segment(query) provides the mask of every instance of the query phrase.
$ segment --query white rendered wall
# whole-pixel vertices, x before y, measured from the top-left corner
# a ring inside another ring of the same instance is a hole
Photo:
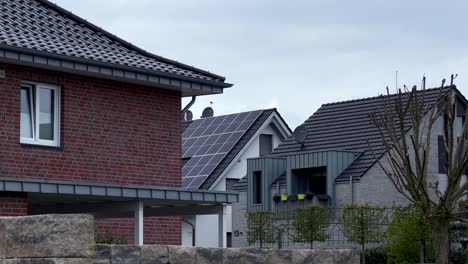
[[[193,233],[192,226],[185,222],[186,221],[193,224],[195,225],[196,223],[196,217],[194,216],[189,216],[182,219],[186,220],[182,222],[182,241],[181,241],[183,246],[192,246],[192,242],[193,236],[192,238]]]
[[[247,171],[247,158],[254,158],[259,156],[259,134],[266,134],[273,135],[273,148],[276,148],[281,142],[281,137],[271,125],[269,125],[262,130],[254,139],[251,144],[245,147],[244,151],[239,159],[233,161],[232,166],[222,174],[223,177],[218,180],[210,190],[222,191],[226,191],[226,178],[233,179],[240,179],[246,175]],[[196,246],[207,247],[218,247],[218,215],[196,215]],[[232,210],[231,206],[225,206],[224,211],[224,234],[228,232],[232,232]],[[191,239],[183,238],[188,234],[190,230],[183,230],[189,228],[189,226],[183,226],[182,233],[182,241],[184,246],[191,246]],[[223,235],[224,239],[223,245],[226,247],[226,235]],[[184,244],[184,241],[190,241],[190,244]]]

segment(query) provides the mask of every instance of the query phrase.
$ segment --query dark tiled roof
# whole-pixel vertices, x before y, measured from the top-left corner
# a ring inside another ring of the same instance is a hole
[[[232,190],[238,192],[243,192],[247,191],[247,176],[245,176],[242,178],[236,183],[232,186]]]
[[[25,49],[33,51],[56,54],[72,58],[76,58],[116,65],[131,67],[137,71],[142,70],[151,71],[178,76],[182,76],[202,80],[220,82],[224,81],[223,77],[168,59],[147,52],[121,39],[61,8],[45,0],[0,0],[0,45]]]
[[[238,192],[243,192],[247,191],[247,176],[245,176],[232,186],[232,190]],[[285,187],[287,185],[286,182],[286,172],[284,172],[276,178],[272,183],[271,186],[277,186],[278,182],[279,183],[281,187]]]
[[[237,155],[245,146],[248,142],[269,117],[272,113],[276,112],[276,109],[267,109],[269,110],[264,110],[261,114],[257,119],[245,133],[237,143],[215,169],[205,181],[201,186],[200,189],[209,189],[210,187],[216,180],[220,175],[234,159]]]
[[[272,156],[284,156],[299,152],[336,150],[353,151],[362,153],[350,166],[337,177],[336,181],[349,181],[350,176],[357,178],[361,177],[376,161],[371,151],[367,142],[367,140],[378,157],[385,153],[379,133],[376,127],[369,122],[369,114],[376,112],[377,109],[382,106],[382,97],[374,97],[362,99],[326,104],[322,105],[304,124],[307,128],[308,134],[302,150],[299,144],[291,137],[288,138],[273,151]],[[435,103],[438,97],[440,89],[437,87],[432,89],[426,89],[426,100],[428,108],[432,107]],[[406,126],[409,130],[409,121]]]

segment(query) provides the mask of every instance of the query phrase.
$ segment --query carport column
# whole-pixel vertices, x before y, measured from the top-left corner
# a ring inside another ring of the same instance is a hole
[[[219,248],[223,248],[224,236],[224,232],[223,221],[224,223],[223,216],[223,206],[221,206],[220,210],[218,213],[218,246]]]
[[[143,203],[142,201],[138,201],[135,205],[134,212],[134,217],[135,223],[134,225],[135,229],[134,233],[135,237],[134,241],[135,245],[143,245],[144,237],[144,218],[143,209],[144,211]]]

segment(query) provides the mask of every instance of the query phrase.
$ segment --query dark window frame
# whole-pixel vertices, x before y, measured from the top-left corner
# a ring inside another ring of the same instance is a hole
[[[253,174],[253,204],[262,204],[263,200],[263,188],[262,184],[263,180],[262,173],[261,171],[254,171]]]
[[[269,134],[260,134],[259,139],[259,156],[261,157],[265,156],[269,154],[273,151],[273,135]]]

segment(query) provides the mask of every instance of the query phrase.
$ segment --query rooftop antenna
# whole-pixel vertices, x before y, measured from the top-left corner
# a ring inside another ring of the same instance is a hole
[[[214,111],[212,107],[213,103],[214,102],[210,101],[210,107],[207,107],[203,110],[201,118],[206,118],[215,116],[214,115]]]
[[[398,89],[398,70],[396,70],[395,75],[395,87],[397,91]]]
[[[450,86],[453,86],[454,80],[455,79],[458,77],[458,74],[451,74],[451,81]]]
[[[183,117],[183,121],[192,121],[193,119],[193,115],[192,111],[188,110],[186,110],[183,115],[184,115]]]
[[[304,143],[307,137],[308,133],[307,129],[305,125],[300,125],[295,129],[293,133],[293,137],[295,141],[301,144],[300,147],[302,150],[304,147]]]

